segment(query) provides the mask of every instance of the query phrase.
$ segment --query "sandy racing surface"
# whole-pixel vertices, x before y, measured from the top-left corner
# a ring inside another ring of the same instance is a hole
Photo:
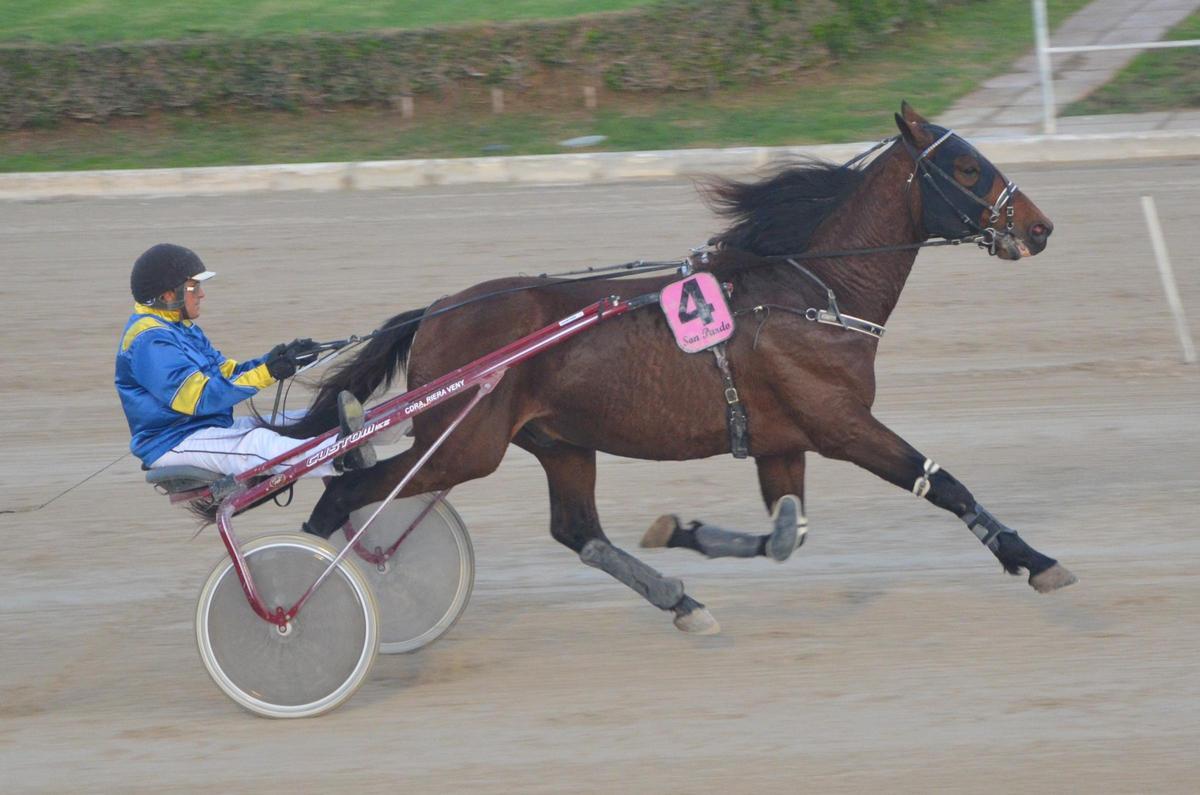
[[[514,448],[500,472],[451,495],[474,536],[478,567],[474,597],[463,619],[443,640],[414,655],[381,657],[364,687],[340,710],[312,721],[265,721],[239,709],[208,679],[195,650],[192,622],[198,589],[222,552],[217,536],[152,492],[129,457],[41,511],[0,515],[0,777],[5,791],[160,791],[165,788],[245,791],[632,792],[1193,792],[1200,777],[1200,519],[1200,367],[1182,365],[1137,199],[1145,191],[1156,196],[1186,305],[1200,333],[1200,161],[1012,170],[1011,175],[1057,224],[1046,254],[1012,265],[964,248],[923,253],[880,350],[878,416],[961,479],[1000,518],[1079,575],[1079,585],[1046,597],[1007,575],[957,520],[849,465],[809,457],[809,543],[788,562],[708,560],[682,550],[639,551],[645,561],[684,580],[724,626],[718,637],[686,637],[662,614],[549,539],[545,483],[533,458]],[[125,287],[133,257],[164,239],[193,246],[220,275],[210,283],[201,325],[228,356],[247,358],[293,337],[339,338],[486,277],[681,255],[718,228],[687,182],[629,185],[5,204],[0,209],[3,267],[0,510],[34,507],[120,455],[128,437],[111,381],[113,351],[130,303]],[[633,552],[645,525],[664,510],[753,530],[766,527],[751,463],[727,459],[665,465],[606,458],[600,464],[599,508],[610,538]],[[307,484],[290,509],[258,508],[235,523],[242,537],[299,527],[320,488]]]

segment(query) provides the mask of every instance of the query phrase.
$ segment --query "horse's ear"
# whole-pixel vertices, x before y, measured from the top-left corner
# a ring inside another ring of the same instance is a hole
[[[927,125],[928,121],[918,113],[904,100],[901,107],[901,114],[904,120],[911,125]]]
[[[906,101],[902,103],[901,114],[895,114],[895,121],[901,133],[910,144],[919,149],[927,147],[932,141],[932,135],[928,132],[926,120],[914,111]]]

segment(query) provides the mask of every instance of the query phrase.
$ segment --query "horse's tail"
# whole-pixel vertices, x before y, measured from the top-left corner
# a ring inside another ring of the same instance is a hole
[[[324,433],[338,423],[337,395],[345,389],[364,402],[381,387],[386,390],[403,367],[422,317],[429,307],[399,313],[387,321],[375,335],[351,358],[336,366],[322,379],[319,390],[308,411],[299,422],[288,425],[267,425],[272,429],[290,438],[306,438]]]

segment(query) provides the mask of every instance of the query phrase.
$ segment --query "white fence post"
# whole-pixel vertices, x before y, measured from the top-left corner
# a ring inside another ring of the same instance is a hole
[[[1043,114],[1043,133],[1052,134],[1056,133],[1055,108],[1052,67],[1049,49],[1049,34],[1045,0],[1032,0],[1038,66],[1041,79]]]
[[[1182,40],[1171,40],[1152,42],[1130,42],[1124,43],[1050,47],[1046,0],[1031,0],[1033,13],[1036,53],[1042,91],[1043,119],[1043,133],[1048,134],[1056,134],[1056,102],[1054,93],[1051,54],[1063,53],[1092,52],[1137,49],[1156,49],[1200,46],[1200,39]]]

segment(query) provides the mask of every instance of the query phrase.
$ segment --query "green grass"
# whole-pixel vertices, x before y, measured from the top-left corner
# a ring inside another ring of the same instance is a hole
[[[482,22],[568,17],[588,13],[626,9],[653,3],[649,0],[459,0],[0,0],[0,42],[29,41],[49,43],[94,43],[156,39],[177,39],[200,35],[249,36],[327,31],[344,32],[386,28],[411,28]]]
[[[1113,113],[1128,113],[1200,108],[1200,46],[1164,50],[1152,50],[1139,55],[1111,81],[1084,99],[1071,104],[1063,111],[1063,115],[1083,115]],[[1186,19],[1170,31],[1166,37],[1170,40],[1200,40],[1200,12]]]
[[[590,113],[581,108],[492,116],[485,108],[424,112],[418,99],[416,122],[405,122],[396,112],[357,108],[333,113],[255,113],[198,117],[178,115],[97,125],[76,124],[0,135],[0,171],[32,171],[474,156],[496,152],[511,155],[563,152],[557,141],[590,133],[609,136],[602,148],[611,151],[752,145],[777,145],[865,140],[886,136],[895,131],[892,115],[904,98],[932,119],[987,78],[1001,73],[1033,42],[1027,0],[993,0],[948,10],[928,23],[891,37],[887,44],[826,71],[805,76],[802,85],[719,92],[709,96],[671,95],[625,99],[620,106],[608,105]],[[1087,0],[1058,0],[1050,6],[1052,24],[1085,4]]]

